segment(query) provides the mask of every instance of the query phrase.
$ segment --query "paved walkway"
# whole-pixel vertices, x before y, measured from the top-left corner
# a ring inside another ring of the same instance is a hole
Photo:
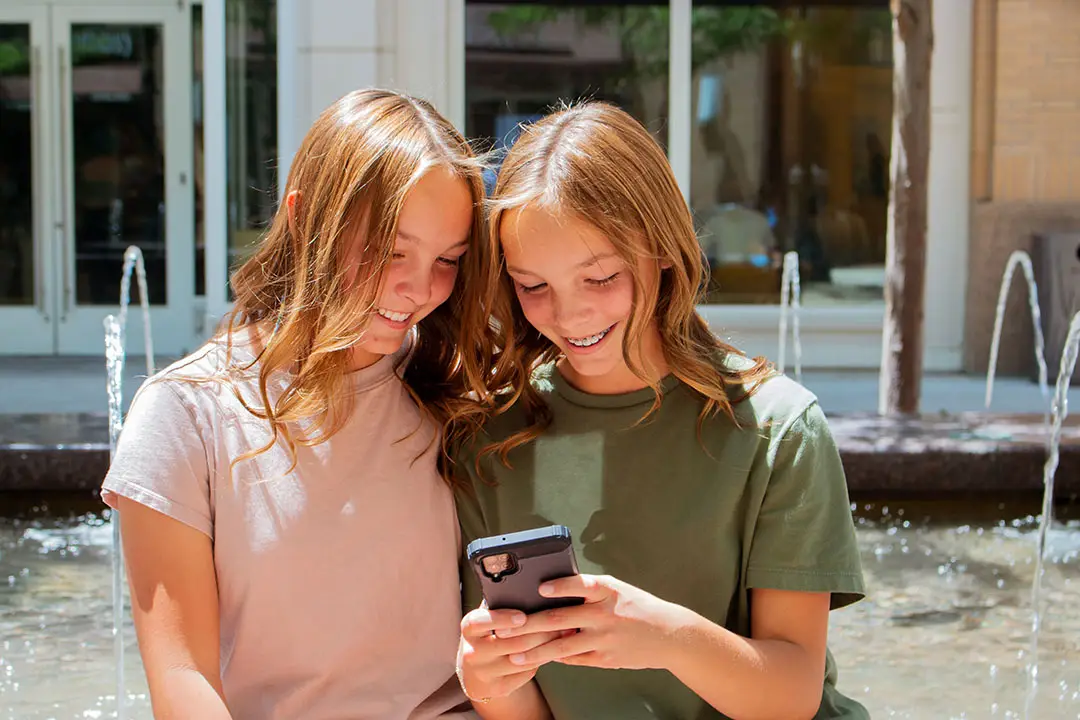
[[[43,358],[0,358],[0,413],[88,413],[106,412],[105,360],[98,357],[47,357]],[[809,371],[804,374],[803,383],[818,395],[826,412],[832,414],[876,411],[878,399],[878,375],[875,371]],[[986,378],[956,374],[926,375],[923,384],[921,411],[925,413],[977,411],[983,409]],[[1044,407],[1036,383],[1024,378],[1001,378],[995,383],[993,409],[997,413],[1042,413]],[[124,398],[126,404],[145,376],[145,361],[141,357],[131,356],[125,366]],[[1080,387],[1073,387],[1069,394],[1070,407],[1080,415]],[[158,365],[166,365],[166,359],[160,359]]]

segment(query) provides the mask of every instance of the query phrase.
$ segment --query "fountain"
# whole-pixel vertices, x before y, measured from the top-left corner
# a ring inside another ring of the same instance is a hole
[[[794,251],[789,251],[783,256],[779,334],[778,368],[781,373],[785,372],[788,328],[788,319],[791,315],[794,346],[795,380],[802,383],[802,352],[800,326],[801,294],[799,271],[799,254]]]
[[[1048,412],[1049,394],[1045,356],[1045,346],[1037,288],[1030,254],[1022,250],[1017,250],[1010,255],[1004,272],[997,303],[987,377],[985,400],[985,409],[990,410],[1004,315],[1009,290],[1017,266],[1021,267],[1028,286],[1028,297],[1035,338],[1035,352],[1039,375],[1039,387]]]
[[[126,350],[126,325],[130,298],[131,278],[133,270],[137,280],[143,319],[144,343],[147,377],[155,373],[155,363],[152,338],[149,301],[144,260],[141,249],[131,245],[125,252],[122,273],[119,316],[109,315],[104,319],[107,380],[110,460],[114,454],[123,423],[123,407],[122,384]],[[124,720],[126,700],[123,631],[124,621],[124,572],[119,517],[114,511],[110,517],[113,549],[112,554],[113,636],[116,673],[116,688],[117,720]]]
[[[1032,614],[1032,634],[1029,658],[1029,685],[1025,708],[1025,716],[1029,717],[1036,696],[1038,684],[1038,645],[1042,616],[1041,608],[1042,596],[1042,585],[1048,532],[1053,520],[1054,482],[1059,460],[1063,425],[1068,413],[1068,391],[1080,349],[1080,311],[1072,317],[1064,347],[1053,399],[1048,455],[1044,468],[1043,478],[1044,490],[1042,512],[1038,528],[1035,572],[1031,592]],[[1045,376],[1045,363],[1041,369]]]
[[[125,250],[121,281],[120,302],[119,327],[122,334],[121,344],[126,347],[125,341],[128,307],[130,303],[131,276],[134,269],[138,285],[143,319],[144,337],[144,349],[148,377],[155,373],[155,366],[153,344],[151,332],[150,308],[144,259],[140,248],[134,245],[129,247]]]

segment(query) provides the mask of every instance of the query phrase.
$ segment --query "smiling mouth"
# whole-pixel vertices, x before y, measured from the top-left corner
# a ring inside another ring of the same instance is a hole
[[[587,348],[601,341],[615,326],[613,325],[599,333],[589,336],[578,338],[566,337],[567,342],[575,347],[582,348]]]
[[[403,323],[408,321],[412,317],[412,313],[397,312],[388,310],[381,308],[376,308],[379,315],[395,323]]]

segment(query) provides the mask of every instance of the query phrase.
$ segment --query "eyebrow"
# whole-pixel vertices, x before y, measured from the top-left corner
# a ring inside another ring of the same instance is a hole
[[[576,267],[576,269],[583,269],[599,263],[604,260],[618,257],[615,252],[602,253],[580,263]],[[538,277],[536,274],[524,269],[520,269],[513,266],[508,265],[507,270],[512,273],[531,276]]]

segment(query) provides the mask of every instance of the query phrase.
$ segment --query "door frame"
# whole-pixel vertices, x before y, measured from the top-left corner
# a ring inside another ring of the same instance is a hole
[[[55,167],[54,146],[48,141],[52,107],[47,82],[52,72],[50,47],[48,6],[21,4],[0,4],[0,23],[7,25],[28,25],[30,29],[29,45],[30,55],[29,80],[30,84],[31,190],[32,196],[31,243],[33,304],[29,305],[0,305],[0,325],[5,329],[0,344],[0,354],[51,354],[56,346],[55,306],[52,291],[55,271],[51,230],[53,225],[48,181],[51,177],[50,168]]]
[[[52,137],[57,138],[58,160],[53,166],[53,192],[60,205],[54,221],[54,254],[59,256],[54,272],[53,301],[56,312],[56,353],[61,354],[97,354],[103,350],[103,322],[106,315],[118,312],[119,297],[116,305],[78,305],[75,282],[74,185],[74,152],[71,35],[72,27],[81,24],[158,25],[162,34],[162,119],[164,127],[164,164],[166,299],[164,306],[151,306],[151,320],[156,349],[162,354],[175,355],[187,350],[192,343],[195,287],[193,136],[191,15],[187,3],[119,4],[102,5],[69,2],[52,4],[50,22],[52,37],[50,48],[55,60],[53,102],[57,103]],[[142,347],[143,329],[135,312],[127,329],[127,347]],[[122,270],[120,262],[115,269],[118,276]]]

